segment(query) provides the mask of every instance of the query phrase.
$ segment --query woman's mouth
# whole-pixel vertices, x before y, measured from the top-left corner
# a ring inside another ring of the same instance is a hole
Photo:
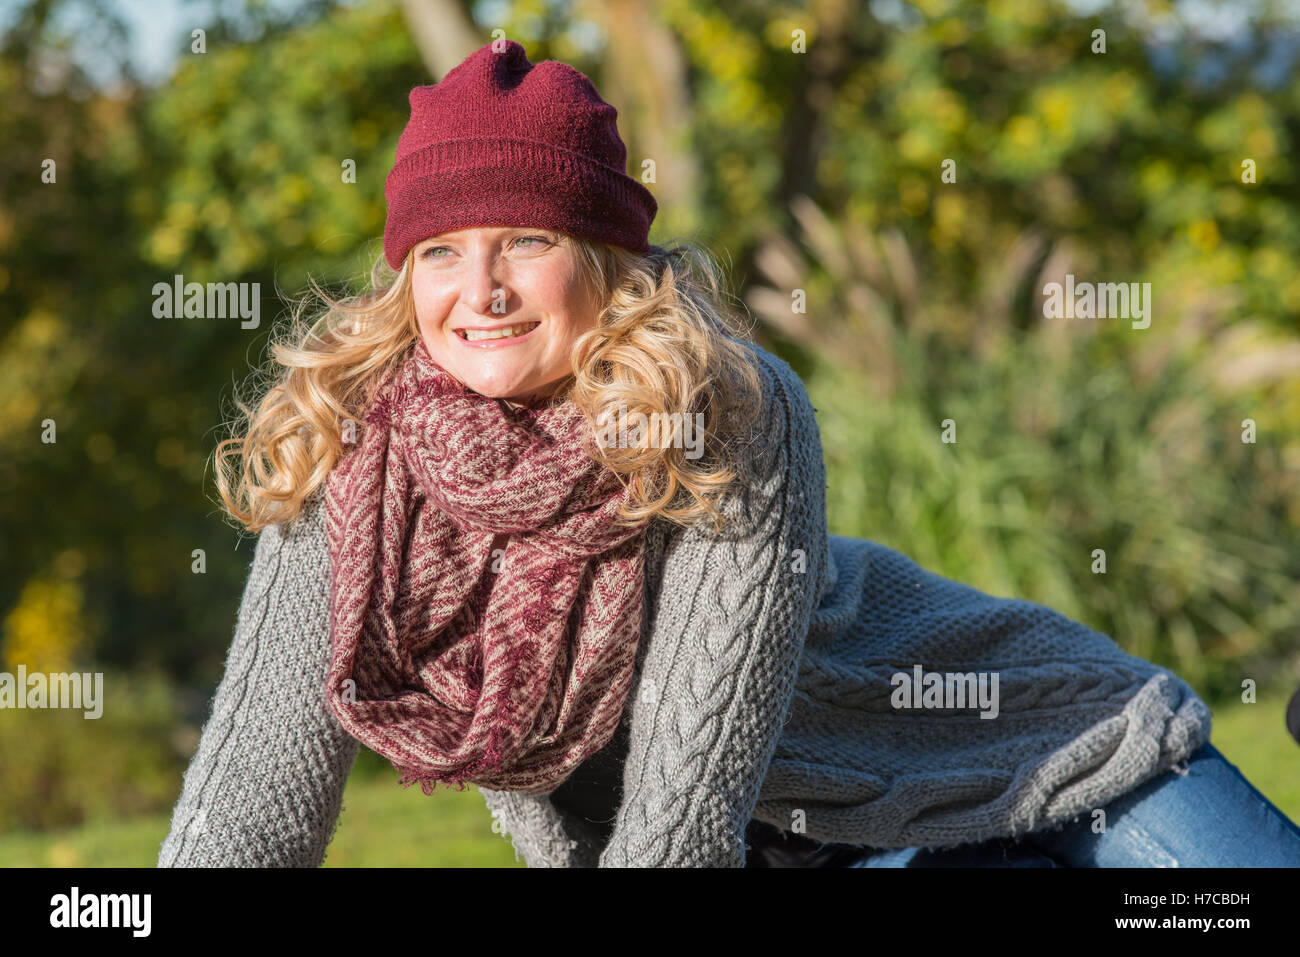
[[[509,344],[521,341],[540,325],[540,321],[532,321],[512,325],[478,329],[464,328],[455,330],[458,337],[467,344],[479,347],[492,347]]]

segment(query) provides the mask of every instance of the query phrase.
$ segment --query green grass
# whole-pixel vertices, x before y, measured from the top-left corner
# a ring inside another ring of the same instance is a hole
[[[385,773],[353,773],[347,784],[338,829],[327,851],[325,867],[413,866],[418,867],[523,867],[508,839],[492,831],[492,819],[480,794],[470,786],[461,792],[439,789],[433,796],[425,796],[417,785],[405,790],[397,784],[397,774],[390,769]],[[154,867],[170,823],[170,815],[156,815],[125,820],[101,822],[67,830],[0,835],[0,865],[25,867]]]
[[[394,771],[359,765],[347,784],[339,827],[327,853],[326,867],[408,866],[419,867],[522,867],[509,841],[491,830],[492,820],[480,795],[471,787],[462,792],[441,790],[427,797],[416,787],[401,789]],[[1270,695],[1253,704],[1236,704],[1215,709],[1212,742],[1265,796],[1297,822],[1300,818],[1300,748],[1287,732],[1283,720],[1285,695]],[[0,865],[44,867],[155,867],[160,844],[168,832],[169,816],[159,815],[92,824],[62,831],[0,835]]]
[[[344,808],[335,838],[327,850],[325,867],[399,866],[404,867],[525,867],[523,860],[516,861],[514,850],[508,839],[492,831],[492,819],[479,792],[470,786],[463,792],[440,790],[426,797],[417,785],[405,790],[397,784],[398,775],[390,769],[387,773],[361,782],[351,779],[344,796]]]
[[[1215,747],[1267,798],[1294,821],[1300,824],[1300,746],[1289,734],[1285,726],[1284,715],[1289,693],[1262,696],[1255,704],[1239,704],[1214,709],[1211,740]]]

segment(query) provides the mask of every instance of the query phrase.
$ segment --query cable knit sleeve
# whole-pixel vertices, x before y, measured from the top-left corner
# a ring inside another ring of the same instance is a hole
[[[754,424],[740,478],[721,502],[728,524],[717,534],[708,522],[674,531],[665,547],[662,569],[648,569],[646,601],[647,631],[638,682],[628,705],[632,711],[628,758],[624,767],[623,796],[612,834],[598,860],[601,867],[743,867],[746,859],[745,832],[792,701],[798,665],[810,619],[827,581],[829,554],[826,523],[824,460],[814,410],[797,375],[782,360],[754,347],[764,384],[766,410]]]
[[[173,814],[170,831],[161,847],[158,866],[315,867],[322,863],[341,809],[343,790],[359,747],[326,708],[323,690],[330,651],[328,608],[330,567],[322,507],[316,499],[293,524],[267,527],[259,536],[224,673]]]

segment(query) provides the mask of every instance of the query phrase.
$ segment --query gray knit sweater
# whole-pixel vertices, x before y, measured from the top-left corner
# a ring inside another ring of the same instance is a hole
[[[643,631],[635,680],[623,718],[627,747],[612,833],[607,840],[585,820],[545,796],[480,790],[491,813],[530,866],[744,866],[746,825],[753,818],[818,841],[886,847],[946,846],[1050,828],[1113,799],[1190,756],[1210,735],[1210,710],[1176,674],[1123,652],[1111,639],[1034,602],[993,597],[922,569],[903,554],[872,542],[827,534],[823,452],[813,408],[799,379],[786,363],[753,344],[770,405],[723,507],[729,521],[721,534],[654,521],[648,530]],[[319,496],[297,521],[260,533],[224,674],[161,849],[158,866],[319,866],[332,836],[348,775],[359,747],[326,709],[323,690],[330,652],[328,551]],[[997,708],[940,696],[965,684],[983,676]],[[899,676],[923,679],[913,698]],[[920,692],[943,681],[934,697]]]

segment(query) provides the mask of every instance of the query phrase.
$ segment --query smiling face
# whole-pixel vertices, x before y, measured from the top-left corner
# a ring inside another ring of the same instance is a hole
[[[487,396],[521,402],[548,396],[571,371],[572,346],[580,335],[595,326],[601,309],[579,264],[578,253],[569,237],[546,230],[518,227],[483,227],[458,230],[427,239],[413,248],[412,291],[420,334],[433,360],[471,390]]]

